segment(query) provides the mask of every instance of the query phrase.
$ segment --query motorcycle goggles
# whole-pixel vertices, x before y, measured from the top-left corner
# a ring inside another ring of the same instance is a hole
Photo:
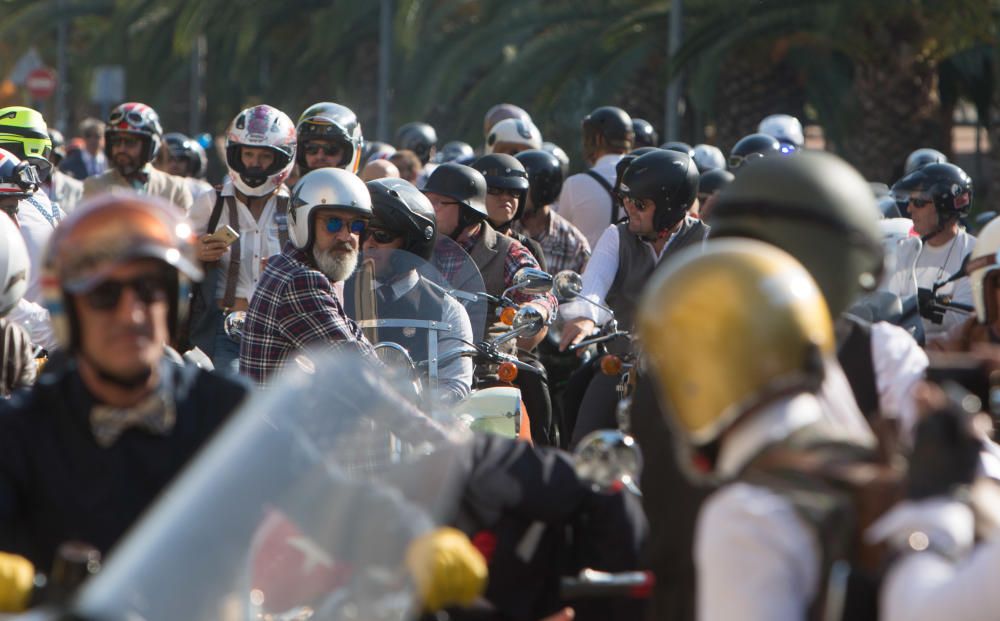
[[[109,117],[109,125],[116,126],[124,121],[129,125],[134,127],[143,126],[147,121],[143,114],[135,110],[121,111],[123,110],[114,110]]]
[[[754,160],[761,159],[765,157],[764,153],[756,152],[745,155],[731,155],[728,160],[728,163],[730,170],[734,170]]]
[[[39,174],[32,162],[27,161],[23,161],[15,166],[9,177],[0,179],[0,195],[25,197],[37,191],[40,184],[40,179]]]

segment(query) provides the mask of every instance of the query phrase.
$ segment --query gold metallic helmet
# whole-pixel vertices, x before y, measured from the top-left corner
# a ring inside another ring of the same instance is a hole
[[[823,297],[809,273],[787,253],[769,244],[743,238],[708,241],[703,249],[694,247],[671,260],[671,264],[652,278],[641,301],[637,317],[637,330],[668,418],[687,443],[700,447],[715,441],[748,410],[775,397],[799,390],[817,390],[823,378],[823,358],[834,353],[834,339],[831,319]]]

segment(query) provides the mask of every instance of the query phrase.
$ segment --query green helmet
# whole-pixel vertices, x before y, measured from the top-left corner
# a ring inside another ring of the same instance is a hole
[[[815,279],[823,292],[831,312],[835,316],[847,309],[863,291],[870,291],[877,286],[883,267],[883,255],[879,225],[879,212],[874,194],[866,180],[850,165],[832,154],[806,150],[790,157],[765,158],[745,167],[731,184],[722,191],[712,214],[710,237],[746,237],[765,241],[781,248],[799,260]]]
[[[48,158],[52,148],[52,144],[44,118],[38,111],[22,106],[12,106],[0,109],[0,147],[12,153],[22,160],[26,160],[37,168],[40,177],[43,181],[48,178],[51,168],[51,164]]]

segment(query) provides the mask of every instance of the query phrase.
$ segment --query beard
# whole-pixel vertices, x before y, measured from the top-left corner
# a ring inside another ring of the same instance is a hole
[[[332,282],[341,282],[345,280],[355,271],[358,260],[358,252],[353,248],[342,246],[337,246],[327,251],[321,251],[314,247],[312,253],[318,269]],[[338,250],[342,252],[334,252]]]
[[[137,172],[141,167],[138,161],[127,155],[120,153],[115,155],[114,160],[114,165],[122,176],[128,176]]]

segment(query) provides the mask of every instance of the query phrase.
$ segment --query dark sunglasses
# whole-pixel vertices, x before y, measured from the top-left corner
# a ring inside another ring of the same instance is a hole
[[[387,230],[374,228],[368,228],[368,238],[380,244],[387,244],[392,242],[399,238],[400,236]]]
[[[156,302],[162,302],[167,301],[169,286],[166,276],[150,274],[146,274],[127,281],[111,280],[105,280],[83,295],[84,299],[91,308],[101,311],[111,310],[117,308],[124,290],[128,288],[135,292],[136,297],[145,305],[150,305]]]
[[[639,199],[627,196],[623,198],[623,202],[630,203],[635,210],[639,212],[645,212],[649,207],[644,203],[643,199]]]
[[[342,149],[336,145],[317,143],[308,143],[303,146],[305,154],[310,155],[316,155],[321,152],[328,156],[334,156],[342,153]]]
[[[339,217],[329,217],[325,223],[326,232],[333,234],[339,233],[344,228],[345,220]],[[350,232],[353,234],[360,235],[364,234],[368,224],[363,220],[351,220],[348,225]]]

